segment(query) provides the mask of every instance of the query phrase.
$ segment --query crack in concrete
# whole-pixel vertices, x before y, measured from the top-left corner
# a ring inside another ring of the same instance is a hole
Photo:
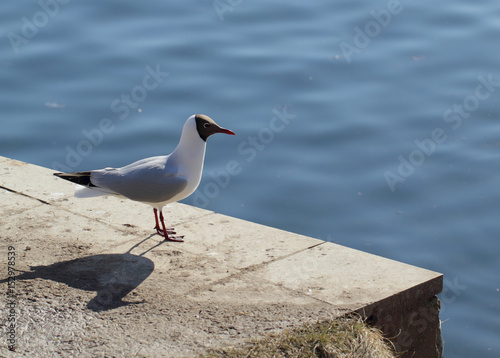
[[[16,191],[16,190],[5,187],[0,185],[0,189],[2,189],[18,195],[20,195],[29,198],[33,200],[36,200],[44,204],[48,205],[52,205],[52,204],[48,202],[43,200],[29,195],[21,192]]]
[[[303,249],[263,262],[256,264],[251,265],[240,269],[235,273],[223,278],[205,285],[194,288],[190,290],[185,293],[187,295],[192,294],[194,295],[200,293],[200,292],[209,290],[215,286],[220,284],[224,284],[230,282],[231,280],[240,278],[248,273],[254,272],[263,267],[272,263],[285,259],[294,255],[296,255],[324,244],[327,243],[324,241],[319,243]],[[325,304],[332,305],[328,302],[315,297],[307,296]],[[298,293],[302,293],[302,292],[289,288],[283,286],[281,287],[292,292]],[[271,281],[266,280],[267,282],[272,283]]]

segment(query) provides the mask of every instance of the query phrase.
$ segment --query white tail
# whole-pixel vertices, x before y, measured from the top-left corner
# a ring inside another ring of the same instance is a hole
[[[101,196],[105,196],[112,195],[114,194],[97,187],[93,187],[91,188],[77,184],[76,186],[75,184],[75,190],[74,197],[79,198],[87,198]]]

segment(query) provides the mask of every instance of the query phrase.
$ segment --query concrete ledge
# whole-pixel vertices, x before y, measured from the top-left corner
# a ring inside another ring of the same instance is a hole
[[[437,357],[439,342],[439,308],[435,295],[442,290],[442,275],[437,273],[319,240],[264,226],[181,204],[173,204],[164,211],[167,222],[185,236],[185,243],[163,243],[153,232],[152,210],[146,205],[116,198],[74,199],[74,186],[53,176],[51,170],[0,156],[0,238],[1,250],[0,275],[2,292],[7,292],[7,250],[12,245],[16,255],[15,269],[20,270],[16,281],[16,343],[18,352],[32,356],[51,354],[87,356],[195,356],[212,347],[241,344],[245,339],[276,330],[293,327],[303,322],[334,318],[351,311],[360,312],[392,339],[398,349],[409,357]],[[7,356],[5,326],[1,338],[0,355]],[[0,324],[7,314],[3,303]]]

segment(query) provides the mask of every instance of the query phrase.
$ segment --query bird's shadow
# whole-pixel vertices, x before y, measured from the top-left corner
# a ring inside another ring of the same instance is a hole
[[[97,292],[96,296],[88,302],[87,307],[94,311],[103,311],[131,304],[144,303],[142,302],[127,302],[121,301],[125,296],[141,284],[154,270],[154,262],[142,255],[162,244],[161,242],[139,255],[130,254],[132,250],[153,236],[152,235],[135,245],[127,252],[123,254],[103,254],[88,256],[67,261],[58,262],[45,266],[32,266],[30,271],[24,272],[14,278],[18,280],[26,280],[38,278],[60,282],[77,289]]]

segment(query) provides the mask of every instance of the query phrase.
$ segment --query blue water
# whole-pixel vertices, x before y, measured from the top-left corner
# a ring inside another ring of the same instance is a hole
[[[500,139],[500,2],[492,0],[474,1],[405,1],[293,2],[289,1],[201,0],[190,2],[150,1],[146,3],[117,1],[86,2],[46,0],[44,9],[38,2],[0,2],[0,155],[60,170],[80,170],[123,165],[144,157],[169,153],[176,145],[184,119],[194,113],[204,113],[237,133],[236,137],[216,136],[209,139],[204,178],[196,195],[184,202],[234,216],[330,241],[444,273],[445,279],[441,316],[447,357],[500,357],[500,231],[499,227]]]

